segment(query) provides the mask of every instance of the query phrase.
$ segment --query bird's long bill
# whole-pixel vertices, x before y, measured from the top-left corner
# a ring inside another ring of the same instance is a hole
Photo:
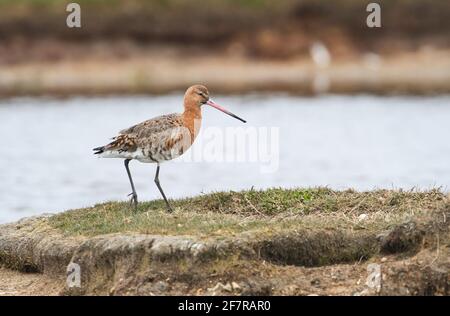
[[[246,123],[246,120],[243,119],[232,113],[224,108],[213,101],[211,100],[209,100],[205,103],[208,104],[210,106],[215,108],[243,122],[244,123]]]

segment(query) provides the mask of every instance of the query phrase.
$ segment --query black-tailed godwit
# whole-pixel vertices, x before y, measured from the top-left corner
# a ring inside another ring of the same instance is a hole
[[[225,109],[214,102],[210,99],[208,89],[202,85],[195,85],[187,89],[184,98],[184,112],[159,116],[145,121],[124,130],[120,131],[118,136],[114,137],[112,142],[104,146],[93,149],[95,154],[105,158],[120,158],[124,159],[125,166],[132,190],[131,196],[131,201],[137,208],[138,200],[136,191],[129,168],[129,161],[136,160],[146,163],[156,163],[157,165],[154,181],[160,192],[166,204],[168,210],[173,211],[160,184],[159,179],[160,163],[179,157],[192,145],[199,131],[201,124],[201,106],[206,104],[219,110],[245,123],[246,121]]]

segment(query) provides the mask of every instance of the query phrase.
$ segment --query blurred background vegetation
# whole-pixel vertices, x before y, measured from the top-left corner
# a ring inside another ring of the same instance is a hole
[[[444,72],[449,70],[450,26],[450,0],[376,0],[382,7],[382,28],[370,28],[366,26],[367,4],[374,1],[352,0],[283,0],[279,1],[259,0],[78,0],[82,10],[82,29],[71,29],[66,26],[66,5],[72,1],[56,0],[0,0],[0,64],[7,67],[6,72],[0,74],[0,91],[4,93],[25,93],[77,91],[82,92],[159,92],[180,89],[193,80],[205,82],[224,92],[240,90],[283,90],[302,93],[314,92],[308,83],[315,78],[314,48],[318,42],[332,60],[332,65],[327,64],[325,89],[337,92],[443,92],[450,91],[448,79]],[[98,76],[99,69],[107,64],[117,71],[105,77],[120,77],[126,79],[113,81]],[[181,68],[185,71],[186,79],[170,74]],[[424,83],[418,83],[417,72],[423,73]],[[88,87],[80,77],[92,77]],[[156,71],[165,73],[160,79],[153,76]],[[367,80],[356,72],[364,73],[373,79]],[[47,63],[46,69],[37,69],[41,63]],[[366,72],[378,70],[376,77]],[[60,76],[66,85],[53,78]],[[73,69],[83,69],[78,75]],[[292,69],[298,69],[300,74],[294,74]],[[229,64],[233,65],[237,70],[230,70]],[[53,67],[57,63],[65,69]],[[30,67],[17,69],[18,65]]]

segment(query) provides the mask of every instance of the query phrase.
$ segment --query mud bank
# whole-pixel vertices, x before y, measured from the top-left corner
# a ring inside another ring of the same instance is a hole
[[[32,61],[15,64],[3,65],[0,71],[0,96],[35,95],[59,95],[63,96],[81,94],[85,95],[150,93],[155,94],[177,91],[182,91],[193,83],[203,83],[216,93],[246,93],[254,91],[273,92],[285,92],[302,95],[308,95],[324,93],[350,94],[356,93],[391,94],[409,94],[414,95],[450,93],[450,51],[427,49],[409,53],[402,53],[386,56],[369,53],[334,60],[326,67],[316,65],[309,56],[285,60],[271,60],[260,61],[237,56],[215,55],[181,56],[150,50],[124,58],[99,54],[87,48],[84,57],[41,62]]]
[[[446,196],[437,192],[416,194],[388,191],[366,193],[323,191],[313,192],[309,200],[294,190],[293,200],[280,208],[263,208],[252,199],[252,191],[237,193],[224,193],[220,202],[217,195],[178,201],[175,214],[164,214],[161,201],[143,203],[136,214],[124,203],[117,203],[59,214],[31,218],[0,226],[0,263],[4,267],[22,272],[39,273],[51,279],[65,280],[67,265],[74,263],[80,266],[81,287],[69,287],[61,280],[59,295],[90,295],[94,294],[119,295],[308,295],[450,295],[449,264],[449,233],[450,202]],[[159,226],[172,225],[172,220],[184,220],[183,216],[191,217],[196,222],[195,213],[210,217],[201,219],[217,226],[212,232],[205,233],[197,226],[172,231],[163,236],[147,222],[148,233],[143,233],[133,223],[133,217],[150,216]],[[102,225],[111,225],[110,219],[102,215],[106,211],[125,223],[114,233],[104,234],[95,219],[97,215],[104,218]],[[366,285],[374,263],[378,264],[381,279],[377,286]],[[259,215],[246,212],[247,200],[258,210]],[[86,225],[78,220],[81,216],[90,217],[91,227],[75,227]],[[238,219],[242,229],[235,229],[232,219]],[[205,215],[203,209],[207,204],[212,213]],[[164,217],[173,217],[162,224],[157,221]],[[355,203],[346,204],[350,196],[355,197]],[[383,198],[372,210],[369,205]],[[265,192],[253,198],[263,199]],[[335,194],[334,206],[329,198]],[[195,201],[203,198],[204,204]],[[334,212],[329,209],[338,206]],[[306,213],[306,206],[311,207]]]

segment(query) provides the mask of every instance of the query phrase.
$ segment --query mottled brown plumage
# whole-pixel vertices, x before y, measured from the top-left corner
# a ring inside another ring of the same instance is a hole
[[[192,144],[189,130],[183,126],[183,114],[170,114],[157,117],[143,122],[121,131],[108,145],[99,148],[100,155],[105,157],[112,156],[118,156],[123,158],[136,159],[143,162],[160,162],[172,159],[179,155],[180,151],[177,145],[182,145],[185,151],[190,144]]]
[[[123,130],[119,132],[118,136],[114,137],[112,142],[104,146],[95,149],[95,153],[103,157],[134,159],[144,162],[152,162],[157,163],[173,159],[181,155],[191,146],[199,132],[201,121],[201,105],[209,100],[209,93],[205,86],[197,85],[188,89],[185,95],[184,102],[184,112],[181,114],[171,114],[159,116],[145,121]]]
[[[210,100],[208,90],[205,86],[199,85],[195,85],[187,89],[184,98],[184,112],[180,114],[171,114],[159,116],[145,121],[120,131],[118,136],[114,137],[112,142],[104,146],[93,149],[99,157],[110,158],[121,158],[125,159],[125,165],[132,188],[132,200],[137,206],[137,196],[128,166],[129,161],[134,159],[143,162],[158,163],[155,181],[169,209],[171,209],[162,189],[159,184],[159,163],[176,158],[188,150],[195,140],[199,132],[201,124],[201,105],[207,104],[220,110],[244,122],[244,120],[229,112]]]

